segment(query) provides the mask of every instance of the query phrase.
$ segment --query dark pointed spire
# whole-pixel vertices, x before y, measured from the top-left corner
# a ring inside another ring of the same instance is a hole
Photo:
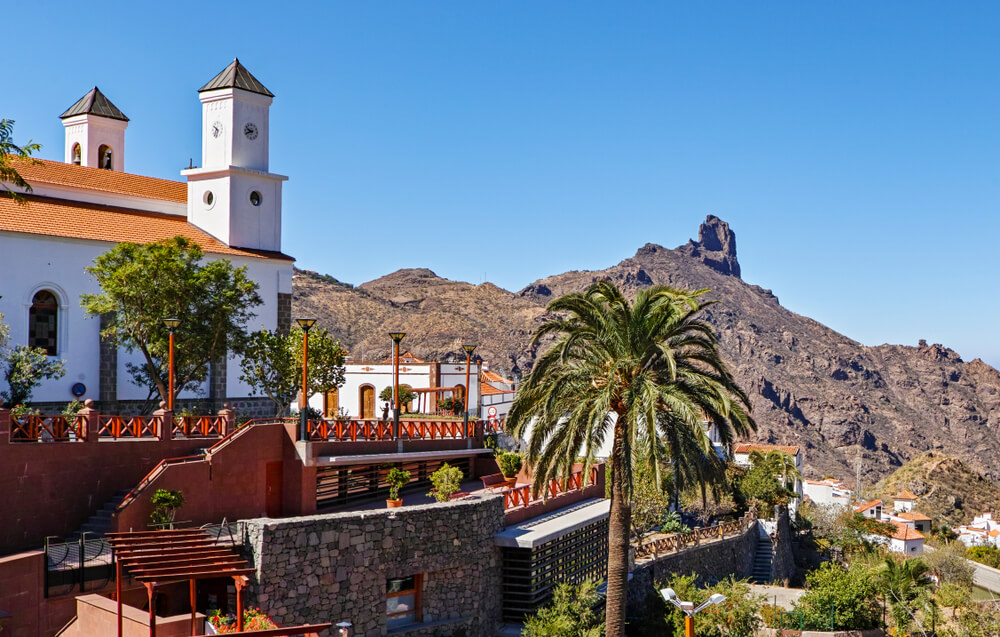
[[[238,58],[234,58],[233,62],[211,80],[198,90],[200,92],[228,88],[237,88],[270,97],[275,96],[267,89],[239,62]]]
[[[128,122],[129,120],[96,86],[75,103],[60,116],[60,120],[78,115],[89,114]]]

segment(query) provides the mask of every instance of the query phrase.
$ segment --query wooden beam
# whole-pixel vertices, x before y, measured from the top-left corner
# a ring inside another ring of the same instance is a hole
[[[246,560],[235,557],[229,560],[221,561],[217,560],[188,566],[169,566],[147,567],[143,565],[134,566],[129,569],[136,578],[154,576],[172,577],[176,576],[183,577],[189,573],[214,571],[214,572],[231,570],[240,568],[247,564]]]

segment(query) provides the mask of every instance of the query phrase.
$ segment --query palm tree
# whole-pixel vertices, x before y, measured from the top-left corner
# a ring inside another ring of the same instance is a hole
[[[891,606],[891,614],[898,630],[905,632],[916,618],[914,613],[921,605],[922,600],[934,604],[929,596],[933,589],[934,583],[927,574],[930,567],[920,558],[898,560],[891,557],[885,557],[885,569],[881,576],[887,600]]]
[[[789,479],[795,480],[802,478],[801,474],[796,465],[792,455],[783,451],[773,450],[766,453],[758,450],[754,450],[749,455],[749,460],[752,466],[764,465],[773,471],[776,477],[780,475],[781,485],[783,489],[789,489]]]
[[[533,343],[552,336],[555,343],[540,356],[518,392],[506,423],[512,435],[528,438],[527,459],[534,469],[533,491],[536,495],[550,479],[569,476],[576,458],[583,456],[586,476],[605,437],[612,436],[607,604],[606,609],[606,634],[611,637],[624,635],[630,523],[633,453],[645,463],[659,485],[667,451],[679,453],[688,446],[669,444],[670,437],[697,441],[696,447],[706,454],[713,452],[703,421],[715,424],[724,443],[755,428],[749,413],[749,401],[720,359],[712,327],[694,317],[703,306],[697,299],[708,290],[686,292],[658,285],[639,292],[631,305],[614,284],[602,280],[581,293],[570,293],[551,302],[547,309],[558,316],[538,327]],[[675,459],[684,466],[686,458]]]

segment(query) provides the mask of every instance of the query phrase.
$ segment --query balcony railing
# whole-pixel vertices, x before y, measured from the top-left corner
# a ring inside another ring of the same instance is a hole
[[[307,424],[308,438],[313,441],[348,442],[371,442],[395,440],[392,420],[357,419],[336,421],[330,420],[310,420]],[[466,431],[463,421],[454,420],[432,420],[416,419],[400,421],[400,437],[405,440],[461,439],[475,436],[475,422],[470,422]]]
[[[85,421],[78,416],[65,417],[61,415],[53,416],[28,415],[12,416],[10,441],[15,442],[56,441],[72,442],[83,441],[86,436]]]
[[[567,479],[555,478],[550,480],[545,490],[547,497],[552,498],[564,493],[584,489],[584,471],[573,471]],[[531,485],[522,485],[504,491],[504,510],[525,506],[543,499],[542,497],[532,498],[531,493]],[[590,478],[586,484],[592,485],[597,483],[598,475],[598,467],[593,465],[590,469]]]
[[[174,437],[197,438],[220,438],[226,434],[227,420],[224,416],[178,416],[174,418],[174,423],[172,432]]]
[[[151,439],[158,438],[161,422],[160,416],[98,416],[98,437],[108,439],[120,439],[127,438],[132,439],[147,438]]]

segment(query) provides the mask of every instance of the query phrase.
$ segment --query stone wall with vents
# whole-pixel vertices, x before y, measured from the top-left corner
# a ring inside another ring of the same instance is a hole
[[[248,603],[259,607],[283,625],[325,621],[351,621],[354,635],[372,637],[388,634],[414,636],[464,634],[470,637],[492,637],[500,619],[501,581],[499,549],[494,545],[494,535],[504,527],[503,502],[501,496],[487,495],[428,505],[282,519],[259,519],[246,522],[245,546],[258,573],[249,589]],[[386,580],[421,574],[420,605],[421,621],[387,631]]]

